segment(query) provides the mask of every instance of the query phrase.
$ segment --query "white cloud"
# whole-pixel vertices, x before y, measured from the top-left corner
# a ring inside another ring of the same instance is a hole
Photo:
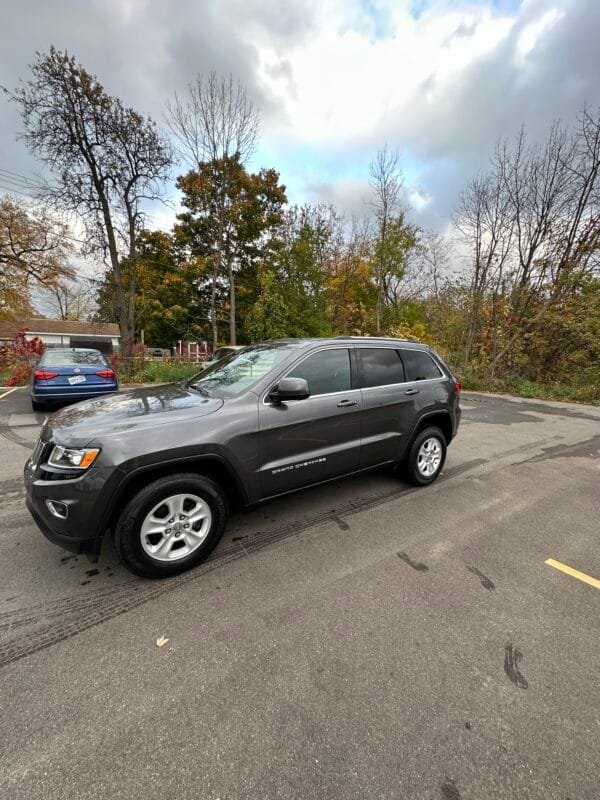
[[[325,3],[322,8],[318,34],[290,49],[286,55],[287,73],[284,78],[274,74],[273,69],[279,58],[277,48],[267,45],[259,48],[260,76],[277,100],[285,113],[279,127],[279,135],[289,140],[315,145],[347,147],[367,141],[381,141],[381,130],[396,122],[400,128],[413,114],[412,101],[417,92],[431,100],[479,58],[492,50],[509,35],[515,19],[505,16],[494,16],[486,6],[462,11],[448,10],[432,11],[417,19],[411,16],[406,3],[390,4],[388,36],[374,39],[369,29],[358,30],[343,23],[352,19],[352,12],[339,18],[330,13],[330,4]],[[294,92],[289,91],[290,81]]]
[[[516,52],[518,63],[523,63],[528,55],[534,50],[537,44],[548,31],[563,17],[565,12],[553,7],[541,16],[541,17],[526,25],[518,36],[516,47]]]
[[[166,99],[198,73],[214,69],[242,80],[262,113],[262,153],[265,164],[279,169],[292,201],[331,200],[352,211],[360,211],[369,159],[384,141],[400,150],[406,175],[406,189],[419,220],[442,229],[447,223],[461,186],[484,164],[498,137],[512,136],[524,122],[533,136],[543,136],[554,118],[572,119],[585,103],[600,104],[600,49],[597,34],[600,24],[599,0],[524,0],[520,3],[478,0],[258,0],[179,0],[176,11],[163,0],[96,0],[75,4],[67,0],[33,0],[10,6],[0,30],[0,72],[3,84],[13,88],[37,50],[46,50],[51,43],[68,50],[97,75],[109,91],[160,120]],[[37,169],[32,158],[15,138],[20,125],[16,110],[0,95],[0,167],[29,175]],[[170,213],[155,209],[159,227],[169,226]]]

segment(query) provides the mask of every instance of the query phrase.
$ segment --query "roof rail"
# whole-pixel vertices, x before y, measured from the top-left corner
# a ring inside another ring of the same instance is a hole
[[[385,341],[401,341],[410,343],[423,344],[419,341],[412,339],[398,337],[382,336],[373,336],[365,335],[361,336],[351,335],[338,335],[333,339],[340,340],[362,340]]]

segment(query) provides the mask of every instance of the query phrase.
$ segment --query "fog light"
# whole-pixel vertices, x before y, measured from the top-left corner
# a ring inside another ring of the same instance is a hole
[[[66,519],[68,514],[68,507],[65,503],[58,501],[51,500],[47,499],[46,504],[51,514],[56,517],[62,519]]]

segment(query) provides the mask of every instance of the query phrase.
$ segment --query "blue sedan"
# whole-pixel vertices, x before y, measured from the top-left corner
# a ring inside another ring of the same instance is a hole
[[[58,404],[82,400],[117,391],[118,385],[116,374],[99,350],[76,348],[69,349],[57,348],[46,350],[38,362],[32,376],[31,387],[31,403],[34,411],[43,410],[51,403]]]

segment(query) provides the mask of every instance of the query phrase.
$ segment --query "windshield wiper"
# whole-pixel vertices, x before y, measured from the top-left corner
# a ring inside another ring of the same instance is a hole
[[[206,397],[211,397],[210,393],[203,387],[186,381],[185,385],[186,387],[194,390]]]

